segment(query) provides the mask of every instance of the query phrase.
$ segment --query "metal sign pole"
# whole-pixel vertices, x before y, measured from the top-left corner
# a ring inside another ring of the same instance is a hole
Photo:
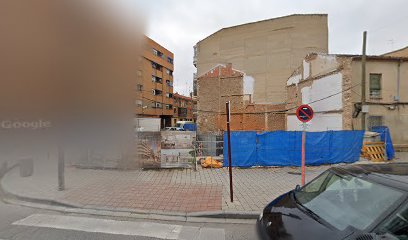
[[[301,165],[301,169],[302,173],[301,176],[302,186],[306,185],[305,184],[305,151],[306,133],[306,123],[303,123],[302,126],[302,148]]]
[[[228,144],[228,156],[229,170],[230,188],[230,199],[232,203],[233,201],[233,190],[232,173],[232,169],[231,150],[231,146],[230,123],[230,101],[228,101],[227,103],[226,101],[227,125]]]
[[[305,171],[306,165],[305,161],[306,155],[305,157],[306,151],[305,153],[306,136],[307,122],[308,122],[313,118],[314,112],[312,108],[308,105],[304,104],[297,108],[296,113],[297,118],[302,122],[302,128],[301,157],[301,182],[303,187],[305,184]]]

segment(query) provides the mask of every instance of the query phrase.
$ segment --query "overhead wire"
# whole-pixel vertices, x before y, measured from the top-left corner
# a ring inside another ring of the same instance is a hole
[[[260,112],[240,112],[237,114],[266,114],[274,113],[281,114],[285,113],[291,110],[297,109],[300,105],[296,105],[296,106],[283,110],[264,111]],[[348,88],[344,89],[343,90],[330,95],[307,103],[305,104],[309,105],[328,99],[335,96],[352,89],[362,84],[360,83],[358,83]],[[217,113],[218,114],[226,114],[226,112],[222,112],[210,110],[198,110],[197,108],[197,112]],[[237,112],[233,113],[233,112],[230,114],[236,114],[238,113]]]

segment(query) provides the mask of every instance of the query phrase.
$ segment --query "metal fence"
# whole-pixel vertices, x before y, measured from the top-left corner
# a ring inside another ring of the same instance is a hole
[[[219,157],[223,155],[224,143],[222,134],[198,134],[197,137],[196,144],[197,152],[197,156],[201,156],[199,157],[206,156]]]

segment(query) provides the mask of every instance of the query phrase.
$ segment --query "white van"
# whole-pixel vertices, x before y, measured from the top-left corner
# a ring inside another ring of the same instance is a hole
[[[185,129],[184,128],[184,126],[186,123],[195,124],[193,121],[177,121],[176,126],[176,127],[181,128]]]

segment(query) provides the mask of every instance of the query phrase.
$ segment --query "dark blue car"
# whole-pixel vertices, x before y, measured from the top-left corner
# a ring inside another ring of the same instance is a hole
[[[303,187],[299,187],[279,197],[267,205],[257,221],[257,227],[259,235],[262,239],[288,239],[295,240],[300,239],[304,240],[309,239],[315,240],[322,239],[353,239],[357,240],[388,239],[396,240],[401,239],[408,240],[408,164],[390,163],[392,164],[360,165],[353,165],[341,167],[334,167],[326,171]]]

